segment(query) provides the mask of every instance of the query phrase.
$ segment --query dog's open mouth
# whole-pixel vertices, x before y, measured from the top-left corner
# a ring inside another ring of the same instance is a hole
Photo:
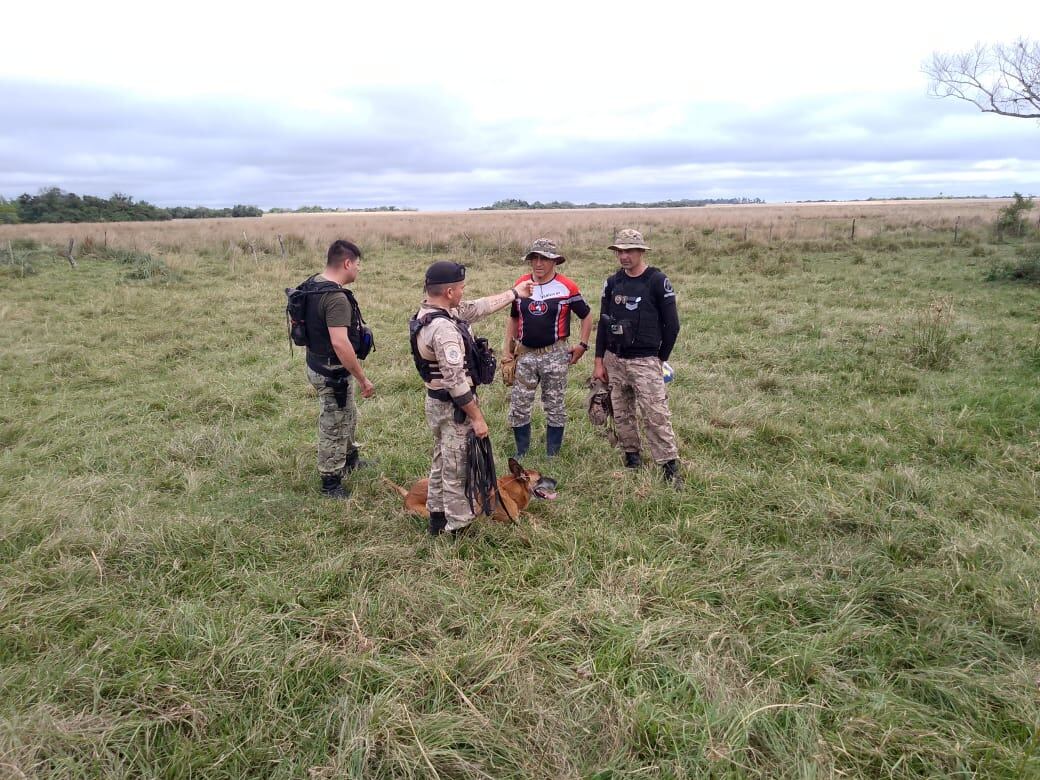
[[[554,500],[557,496],[556,488],[557,484],[556,480],[546,477],[541,477],[532,489],[532,494],[536,497],[545,500]]]

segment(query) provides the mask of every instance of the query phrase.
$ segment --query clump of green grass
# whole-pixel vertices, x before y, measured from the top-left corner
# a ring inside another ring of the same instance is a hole
[[[911,326],[910,341],[908,349],[910,362],[920,368],[935,370],[945,370],[951,365],[956,351],[957,339],[953,331],[953,298],[941,298],[934,301],[922,312],[917,315]]]
[[[1020,282],[1032,285],[1040,285],[1040,250],[1034,247],[1022,250],[1019,254],[1019,259],[995,263],[991,266],[984,277],[986,281],[1007,281]]]
[[[36,274],[38,269],[31,259],[31,253],[22,250],[16,251],[11,248],[0,248],[0,275],[22,278]]]

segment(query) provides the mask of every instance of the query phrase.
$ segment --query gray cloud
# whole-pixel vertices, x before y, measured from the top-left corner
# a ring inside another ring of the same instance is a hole
[[[230,98],[160,99],[99,89],[0,81],[0,102],[6,109],[0,132],[0,192],[9,197],[52,185],[83,194],[107,195],[116,190],[162,205],[255,203],[264,207],[315,204],[350,207],[388,204],[446,208],[479,205],[504,197],[548,200],[609,201],[745,195],[771,200],[937,194],[1004,194],[1014,189],[1037,190],[1040,183],[1040,130],[1034,123],[979,115],[969,105],[912,95],[816,97],[758,110],[729,104],[689,103],[668,127],[646,127],[638,117],[622,116],[633,134],[611,140],[554,138],[550,121],[532,131],[532,123],[479,122],[447,92],[414,88],[357,91],[332,96],[326,104],[302,110],[278,94],[265,103]],[[1018,168],[965,179],[961,174],[981,160],[1021,159]],[[848,168],[875,165],[868,175],[849,175]]]

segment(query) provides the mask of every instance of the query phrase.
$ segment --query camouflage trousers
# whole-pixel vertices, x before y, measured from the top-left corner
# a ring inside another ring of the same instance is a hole
[[[637,423],[637,412],[653,459],[659,465],[678,457],[677,443],[672,427],[666,389],[662,374],[661,362],[657,357],[621,358],[608,350],[603,357],[608,376],[615,423],[622,450],[626,452],[639,452],[641,448],[640,435]]]
[[[467,467],[467,438],[472,426],[468,419],[462,423],[454,422],[454,405],[450,402],[441,401],[427,397],[425,408],[427,422],[434,436],[434,446],[428,486],[427,508],[429,512],[444,511],[447,521],[445,528],[449,531],[460,529],[472,523],[474,514],[465,495],[465,483]]]
[[[308,366],[306,370],[308,379],[317,392],[319,405],[317,461],[318,471],[322,476],[343,475],[348,456],[357,450],[357,444],[354,440],[357,422],[357,409],[353,392],[353,379],[348,378],[345,389],[346,397],[344,407],[340,408],[332,388],[327,385],[326,378],[314,371]]]
[[[551,350],[539,353],[526,353],[517,355],[515,380],[511,390],[508,422],[511,427],[521,427],[531,422],[533,405],[537,387],[541,385],[542,403],[549,427],[564,427],[566,422],[565,395],[570,354],[567,342],[557,341]]]

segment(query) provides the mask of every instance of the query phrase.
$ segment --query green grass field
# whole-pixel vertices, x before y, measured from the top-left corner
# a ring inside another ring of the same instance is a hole
[[[473,249],[429,255],[386,240],[366,257],[355,289],[378,341],[367,367],[378,396],[360,403],[362,452],[380,467],[350,480],[355,495],[348,504],[319,500],[314,462],[316,402],[285,336],[283,288],[320,269],[321,252],[307,245],[288,257],[160,248],[148,254],[85,247],[74,270],[53,252],[15,241],[0,263],[0,778],[329,778],[1040,777],[1040,496],[1040,286],[1007,278],[1002,268],[1037,264],[1038,246],[931,235],[767,245],[663,229],[653,234],[654,256],[678,289],[684,327],[675,351],[671,403],[688,485],[676,494],[650,469],[630,474],[583,416],[589,358],[572,372],[565,454],[551,463],[544,456],[544,417],[536,413],[532,466],[560,480],[560,499],[533,505],[518,527],[486,525],[460,541],[427,538],[378,475],[404,484],[425,474],[430,446],[420,383],[408,354],[406,320],[421,299],[421,269],[440,256],[471,263],[469,294],[504,290],[523,269],[519,261]],[[569,246],[567,271],[594,301],[614,262],[603,235],[594,245]],[[482,393],[500,463],[510,453],[505,391],[500,384]],[[501,313],[477,328],[499,345],[505,321]]]

